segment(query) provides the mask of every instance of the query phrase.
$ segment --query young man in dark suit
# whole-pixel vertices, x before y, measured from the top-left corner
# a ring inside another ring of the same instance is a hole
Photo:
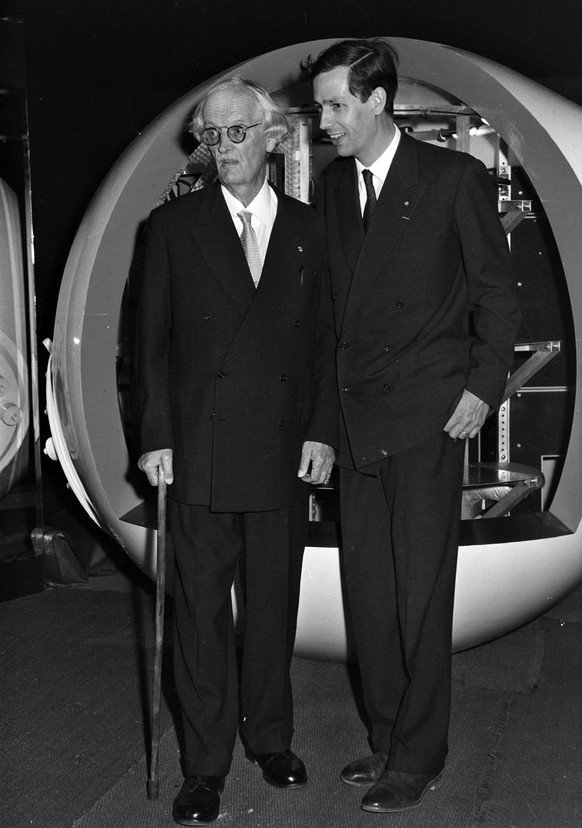
[[[469,155],[420,143],[396,128],[392,108],[397,88],[396,54],[384,39],[340,41],[308,63],[321,124],[340,156],[324,170],[316,201],[326,217],[336,332],[338,337],[337,366],[341,410],[339,454],[343,550],[348,597],[374,753],[345,767],[341,777],[347,784],[369,786],[361,807],[372,812],[401,811],[419,804],[427,790],[436,785],[445,764],[450,703],[451,632],[465,440],[477,436],[490,409],[498,406],[512,359],[518,315],[511,291],[509,250],[497,213],[495,188],[483,165]]]
[[[288,132],[287,120],[263,88],[237,77],[218,84],[197,107],[191,127],[196,137],[209,147],[216,162],[218,182],[156,208],[149,219],[137,317],[138,423],[142,443],[139,465],[155,487],[161,466],[170,485],[168,518],[175,554],[175,622],[174,669],[184,728],[183,772],[186,778],[172,811],[179,825],[200,825],[216,820],[239,724],[248,757],[259,764],[267,782],[284,789],[305,786],[308,777],[303,763],[290,749],[294,726],[289,671],[295,635],[302,559],[306,536],[308,484],[319,484],[329,479],[337,437],[337,392],[334,379],[334,342],[328,289],[324,289],[325,240],[324,221],[307,206],[274,190],[266,180],[266,156]],[[239,691],[230,593],[238,564],[243,582],[245,627]]]

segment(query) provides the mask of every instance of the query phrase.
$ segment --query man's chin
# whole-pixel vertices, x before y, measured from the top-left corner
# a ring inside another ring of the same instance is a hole
[[[233,170],[218,170],[218,177],[221,183],[230,188],[235,187],[241,183],[236,175]]]
[[[343,156],[349,156],[353,153],[351,153],[348,145],[341,140],[334,144],[333,145],[338,155]]]

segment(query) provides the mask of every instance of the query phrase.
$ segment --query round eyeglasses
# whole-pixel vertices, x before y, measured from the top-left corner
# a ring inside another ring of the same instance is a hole
[[[245,140],[247,130],[262,124],[261,122],[247,126],[238,124],[227,127],[209,127],[204,129],[201,133],[201,141],[208,146],[214,146],[218,144],[220,140],[222,132],[225,131],[229,139],[234,143],[241,143]]]

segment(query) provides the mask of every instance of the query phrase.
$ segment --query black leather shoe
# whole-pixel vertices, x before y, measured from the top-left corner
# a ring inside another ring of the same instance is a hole
[[[355,786],[370,786],[377,782],[385,772],[388,755],[381,753],[375,753],[371,755],[355,761],[346,766],[340,774],[340,778],[344,783]]]
[[[412,809],[420,804],[427,791],[436,789],[441,783],[441,773],[437,774],[423,775],[411,774],[388,770],[374,786],[367,792],[362,801],[362,809],[366,811],[381,813],[397,812]]]
[[[263,772],[263,777],[267,782],[275,787],[289,789],[302,787],[307,784],[307,773],[304,763],[290,749],[284,752],[257,754],[247,754],[250,761],[259,764]]]
[[[220,807],[220,794],[224,787],[224,778],[215,776],[191,776],[186,778],[179,793],[173,802],[173,818],[177,824],[185,826],[196,826],[208,824],[218,818]]]

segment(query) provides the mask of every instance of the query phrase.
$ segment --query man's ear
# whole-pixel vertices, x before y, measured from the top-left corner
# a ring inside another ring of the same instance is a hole
[[[372,105],[375,114],[380,114],[384,111],[387,97],[385,89],[380,86],[374,89],[371,94],[369,99]]]
[[[274,151],[277,145],[277,143],[276,139],[272,138],[268,138],[267,141],[267,152],[270,153]]]

